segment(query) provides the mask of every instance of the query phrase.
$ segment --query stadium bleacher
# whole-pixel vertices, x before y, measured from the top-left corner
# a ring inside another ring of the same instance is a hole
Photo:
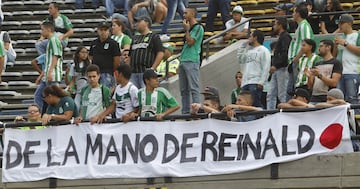
[[[14,48],[18,55],[15,63],[7,66],[7,70],[2,76],[3,81],[0,85],[0,121],[12,121],[16,115],[22,115],[26,113],[26,109],[29,104],[33,103],[33,95],[36,88],[35,81],[38,75],[31,66],[31,60],[37,56],[36,50],[34,44],[40,35],[40,26],[41,22],[48,14],[48,5],[50,1],[24,0],[23,1],[7,0],[2,5],[5,18],[1,28],[4,31],[8,31],[11,37]],[[87,9],[75,10],[75,0],[64,0],[56,2],[60,2],[60,12],[64,14],[70,18],[74,26],[74,35],[70,38],[68,47],[64,50],[64,65],[71,60],[75,49],[80,45],[89,46],[91,41],[96,38],[96,26],[99,22],[104,20],[105,8],[101,7],[96,9]],[[231,6],[241,5],[244,8],[246,17],[252,17],[268,15],[273,15],[274,11],[273,7],[279,3],[283,2],[283,0],[233,0]],[[183,44],[183,33],[182,24],[179,16],[176,16],[175,20],[172,21],[168,31],[171,37],[171,43],[176,45],[175,53],[179,53]],[[253,20],[252,29],[259,29],[269,35],[272,29],[272,19]],[[199,12],[197,17],[200,22],[205,23],[207,7],[203,0],[189,0],[190,5],[197,7]],[[353,2],[353,0],[341,0],[342,4],[346,10],[351,10],[360,6],[360,2]],[[216,32],[206,32],[206,38],[218,33],[221,29],[222,23],[219,13],[214,23]],[[209,56],[213,54],[227,46],[227,43],[215,44],[211,43]],[[153,24],[152,31],[159,34],[161,29],[161,24]],[[360,21],[360,14],[355,17],[356,29],[359,29]],[[91,7],[89,1],[86,1],[85,7]]]

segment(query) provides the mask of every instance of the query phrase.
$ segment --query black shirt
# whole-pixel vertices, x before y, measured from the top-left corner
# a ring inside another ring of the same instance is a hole
[[[98,37],[98,39],[94,40],[91,44],[89,55],[94,57],[92,63],[98,65],[100,68],[100,72],[103,73],[108,73],[113,74],[114,70],[115,70],[114,65],[114,57],[116,56],[120,56],[121,54],[118,43],[114,40],[110,38],[107,39],[103,42],[101,42]]]
[[[281,33],[277,42],[275,46],[273,59],[272,61],[273,65],[271,66],[275,66],[277,69],[285,67],[288,65],[288,50],[290,43],[292,39],[288,32],[287,33],[286,31]]]
[[[330,17],[331,16],[333,15],[324,15],[320,17],[320,22],[324,22],[325,24],[326,29],[328,33],[332,33],[336,31],[338,28],[338,23],[340,15],[341,14],[335,14],[331,20]]]
[[[149,33],[145,35],[137,35],[133,36],[132,42],[129,54],[130,58],[131,56],[130,63],[133,73],[143,73],[146,69],[151,67],[153,64],[155,59],[158,52],[164,51],[161,40],[160,41],[159,35],[151,33]]]

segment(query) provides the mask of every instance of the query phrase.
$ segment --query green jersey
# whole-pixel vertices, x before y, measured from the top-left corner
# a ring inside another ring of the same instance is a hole
[[[69,111],[73,111],[73,116],[71,117],[77,117],[78,115],[78,111],[73,99],[71,97],[67,96],[60,98],[60,102],[58,104],[54,105],[52,105],[48,106],[47,111],[46,109],[46,114],[52,114],[61,115],[65,113],[63,112]]]
[[[295,34],[290,44],[288,51],[288,59],[290,62],[288,63],[291,63],[292,60],[298,53],[300,51],[302,40],[307,39],[314,39],[314,35],[311,26],[305,18],[303,21],[302,21],[298,24],[298,28],[296,29]]]
[[[195,24],[190,31],[190,37],[195,40],[195,43],[191,45],[189,45],[186,41],[184,44],[181,54],[180,58],[180,62],[187,62],[200,63],[200,56],[202,45],[202,40],[204,35],[204,31],[203,27],[199,24]]]
[[[81,91],[81,98],[80,102],[82,117],[84,119],[89,119],[94,116],[104,111],[106,107],[109,107],[111,103],[111,97],[110,90],[108,87],[100,85],[99,87],[93,88],[89,85],[86,85]]]
[[[53,23],[55,27],[55,34],[58,38],[61,35],[65,34],[68,30],[73,28],[73,26],[69,18],[66,16],[62,14],[59,14],[57,18],[49,17],[45,20],[48,21],[49,21]],[[63,40],[67,43],[68,42],[68,38],[64,38]]]
[[[124,49],[124,46],[127,45],[131,45],[131,39],[128,35],[124,34],[120,34],[122,35],[112,35],[111,38],[112,39],[116,41],[117,43],[118,41],[119,47],[120,49]]]
[[[239,88],[236,88],[232,90],[231,95],[231,104],[236,104],[237,98],[237,97],[241,91],[241,90],[240,86]]]
[[[172,108],[178,106],[178,102],[176,100],[165,88],[159,87],[158,87],[151,93],[147,92],[145,88],[140,89],[138,93],[139,105],[139,106],[141,110],[141,116],[144,117],[148,117],[165,112],[167,109]]]
[[[5,55],[5,51],[4,44],[2,40],[0,40],[0,57],[4,57]],[[5,66],[5,63],[4,64]]]
[[[60,41],[59,38],[54,35],[49,38],[46,50],[45,57],[45,70],[44,68],[45,73],[43,79],[44,81],[48,81],[47,80],[48,73],[52,75],[52,81],[60,82],[62,79],[62,73],[63,71],[62,66],[63,60],[62,62],[63,55],[62,46]],[[55,56],[58,57],[56,64],[52,72],[50,73],[49,72],[50,66]]]
[[[299,87],[307,85],[307,81],[308,81],[307,77],[305,74],[305,69],[309,68],[309,69],[314,67],[317,63],[321,61],[321,57],[315,54],[313,54],[309,57],[305,56],[305,55],[303,56],[299,59],[298,68],[299,71],[295,85],[295,87]]]

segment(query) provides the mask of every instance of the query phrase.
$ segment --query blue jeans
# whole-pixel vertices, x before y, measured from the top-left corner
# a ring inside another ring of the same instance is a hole
[[[39,106],[40,110],[41,113],[43,108],[44,103],[43,96],[42,94],[43,90],[46,86],[46,82],[42,81],[40,81],[39,85],[36,90],[34,94],[34,100],[35,104],[37,104]]]
[[[81,9],[84,8],[84,0],[76,0],[75,2],[75,6],[77,9]],[[92,7],[94,8],[98,8],[99,6],[99,0],[92,0]]]
[[[128,0],[105,0],[105,2],[106,12],[107,16],[112,16],[114,12],[115,8],[119,9],[123,8],[123,14],[126,15],[128,14]]]
[[[47,43],[48,45],[48,39],[44,39],[44,40],[36,42],[35,45],[35,47],[38,53],[38,55],[41,55],[46,53]],[[62,48],[64,49],[67,45],[67,41],[63,40],[61,40]]]
[[[130,79],[131,83],[135,85],[138,89],[146,87],[145,86],[143,79],[143,73],[132,73]]]
[[[258,107],[264,108],[262,107],[264,107],[261,101],[262,91],[263,90],[259,88],[257,84],[249,84],[244,86],[243,85],[242,90],[244,90],[248,91],[252,94],[253,98],[253,106]]]
[[[229,20],[231,19],[230,13],[231,11],[231,7],[230,6],[231,0],[209,0],[208,5],[208,10],[207,14],[206,25],[205,30],[210,32],[214,31],[214,26],[213,22],[217,15],[217,12],[220,11],[223,23],[223,30],[225,27],[225,23]]]
[[[101,73],[100,76],[99,83],[103,85],[104,86],[108,87],[110,89],[115,87],[116,85],[115,79],[113,75],[109,73]]]
[[[199,74],[199,63],[187,62],[182,62],[179,66],[179,81],[181,97],[182,105],[182,110],[181,110],[183,114],[186,114],[190,113],[190,94],[191,92],[192,99],[192,103],[200,103],[200,99]]]
[[[173,20],[176,12],[178,12],[182,19],[183,19],[184,12],[185,10],[185,5],[188,3],[184,0],[167,0],[167,4],[168,10],[167,15],[165,19],[161,30],[161,34],[166,34],[171,21]]]
[[[272,75],[270,82],[269,89],[267,95],[267,108],[268,110],[272,109],[276,109],[277,98],[282,103],[283,103],[287,102],[287,89],[288,77],[288,73],[286,68],[279,68],[281,69],[277,69]]]
[[[359,74],[343,74],[338,84],[338,88],[339,88],[343,91],[344,95],[346,101],[352,104],[359,104],[358,97],[358,90],[360,81],[360,77]]]

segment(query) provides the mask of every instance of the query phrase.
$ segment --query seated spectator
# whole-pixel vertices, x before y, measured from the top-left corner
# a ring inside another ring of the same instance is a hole
[[[108,16],[112,16],[116,8],[117,9],[122,9],[125,15],[126,14],[128,13],[128,4],[129,0],[105,0],[106,14]]]
[[[0,39],[0,83],[2,82],[2,78],[1,76],[3,73],[4,71],[5,73],[5,57],[6,55],[4,45],[2,41]]]
[[[110,89],[103,85],[99,84],[100,74],[100,69],[96,64],[92,64],[87,67],[86,72],[87,77],[89,81],[89,84],[82,88],[80,94],[80,107],[79,105],[80,112],[79,116],[75,119],[75,123],[79,123],[83,120],[90,120],[91,123],[101,123],[108,114],[103,114],[103,111],[110,106],[110,101],[111,96]]]
[[[332,88],[335,88],[338,84],[342,76],[343,66],[340,61],[333,57],[332,53],[334,48],[334,43],[330,40],[321,40],[319,46],[319,54],[322,58],[322,61],[318,62],[312,69],[307,69],[305,73],[308,77],[307,84],[310,89],[312,89],[312,94],[311,103],[314,104],[320,102],[325,102],[326,100],[327,91]]]
[[[128,20],[129,18],[130,29],[134,29],[134,18],[145,16],[151,17],[153,21],[159,23],[163,20],[164,20],[167,14],[167,4],[165,0],[158,1],[144,0],[129,0],[129,6],[130,10],[128,12]]]
[[[11,40],[9,33],[5,31],[1,31],[0,34],[0,40],[2,40],[4,45],[5,51],[4,67],[4,71],[6,70],[6,66],[8,62],[16,63],[15,62],[15,60],[17,55],[12,45]]]
[[[176,75],[177,73],[180,62],[176,57],[175,60],[173,56],[172,56],[174,49],[172,45],[168,43],[164,43],[166,44],[163,44],[164,50],[164,55],[162,60],[158,66],[157,68],[157,72],[162,75],[162,78],[160,79],[164,79],[169,78]]]
[[[43,92],[43,96],[44,100],[48,105],[48,106],[44,115],[43,113],[42,122],[43,125],[47,125],[51,120],[58,121],[70,121],[73,117],[77,117],[78,115],[78,111],[76,106],[72,98],[68,96],[66,92],[58,86],[56,85],[52,85],[44,88]]]
[[[237,97],[236,103],[235,104],[225,105],[225,106],[222,110],[222,112],[226,112],[228,117],[233,120],[235,120],[235,119],[240,122],[245,122],[249,121],[254,120],[258,117],[254,115],[242,116],[244,115],[237,115],[235,111],[235,110],[242,111],[261,111],[262,109],[261,107],[257,107],[253,106],[254,102],[254,99],[250,91],[241,91]]]
[[[237,88],[233,89],[231,93],[231,104],[235,104],[237,100],[237,96],[240,94],[241,90],[242,74],[242,72],[240,71],[238,71],[235,76],[235,80],[236,82]]]
[[[322,15],[320,18],[320,27],[322,34],[335,33],[339,32],[338,31],[338,26],[339,18],[341,14],[335,14],[333,15]],[[324,12],[330,12],[343,11],[343,9],[341,5],[339,0],[326,0],[326,7]]]
[[[33,104],[29,106],[27,112],[27,118],[25,118],[22,116],[16,116],[15,120],[13,121],[16,123],[25,122],[34,123],[38,122],[39,124],[41,121],[41,114],[39,106],[35,104]],[[20,127],[21,130],[38,129],[45,128],[45,126],[31,126],[27,127]]]
[[[162,120],[165,116],[170,114],[176,111],[180,108],[176,100],[165,88],[159,87],[159,83],[158,78],[162,75],[158,75],[153,69],[147,69],[143,75],[143,79],[145,84],[145,88],[140,89],[138,93],[139,105],[139,113],[142,117],[146,117],[155,116],[157,120]]]
[[[49,17],[44,20],[51,23],[55,26],[55,36],[57,36],[61,42],[62,46],[63,49],[67,46],[69,37],[73,35],[74,31],[73,30],[73,26],[69,18],[59,12],[59,4],[55,2],[51,2],[49,5],[49,10],[48,8],[49,13]],[[48,42],[48,39],[45,39],[42,35],[39,40],[36,42],[35,46],[39,55],[45,54]]]
[[[135,85],[130,82],[131,72],[131,67],[127,64],[121,64],[117,69],[115,73],[116,79],[118,84],[113,95],[111,105],[101,114],[105,115],[103,116],[111,114],[115,111],[116,118],[120,119],[124,122],[127,122],[137,116],[139,104],[138,97],[138,90]]]
[[[65,80],[67,80],[67,76],[71,77],[71,79],[68,85],[67,89],[70,93],[71,94],[75,94],[75,98],[74,100],[77,107],[80,107],[80,100],[81,96],[80,93],[83,87],[85,87],[87,84],[86,70],[88,66],[89,64],[90,66],[90,61],[88,57],[88,51],[85,46],[81,46],[76,49],[74,56],[73,63],[71,63],[69,68],[68,75],[65,75]]]
[[[249,22],[245,22],[247,23],[240,25],[240,26],[229,31],[225,34],[224,39],[225,41],[232,40],[244,39],[247,38],[249,26]],[[232,19],[226,22],[225,27],[226,25],[226,29],[228,29],[237,24],[241,22],[244,22],[248,19],[244,17],[243,16],[243,12],[244,14],[242,7],[238,5],[239,6],[235,6],[232,12]]]
[[[297,64],[298,72],[297,78],[295,84],[295,88],[299,88],[299,87],[303,88],[308,89],[308,78],[305,73],[307,69],[311,68],[319,62],[320,62],[321,58],[316,53],[315,55],[316,47],[316,43],[314,40],[310,39],[304,39],[302,42],[301,48],[300,50],[303,54],[300,58]]]
[[[211,86],[207,86],[202,93],[204,96],[204,100],[202,104],[198,103],[192,103],[191,106],[191,114],[204,113],[219,113],[222,108],[220,105],[220,99],[219,92],[217,88]]]
[[[293,8],[293,4],[291,3],[281,3],[277,5],[272,9],[276,10],[276,13],[275,14],[280,16],[291,15],[291,9]]]
[[[304,108],[309,108],[314,107],[313,105],[309,104],[310,98],[311,97],[309,91],[305,89],[301,88],[299,88],[295,90],[295,94],[292,99],[291,99],[286,103],[280,103],[278,106],[279,109],[287,109]]]
[[[125,49],[129,50],[130,48],[131,42],[131,38],[127,35],[123,33],[124,29],[126,28],[125,24],[121,21],[117,19],[114,19],[112,22],[112,34],[111,39],[116,40],[114,41],[118,42],[120,50],[122,53]]]

